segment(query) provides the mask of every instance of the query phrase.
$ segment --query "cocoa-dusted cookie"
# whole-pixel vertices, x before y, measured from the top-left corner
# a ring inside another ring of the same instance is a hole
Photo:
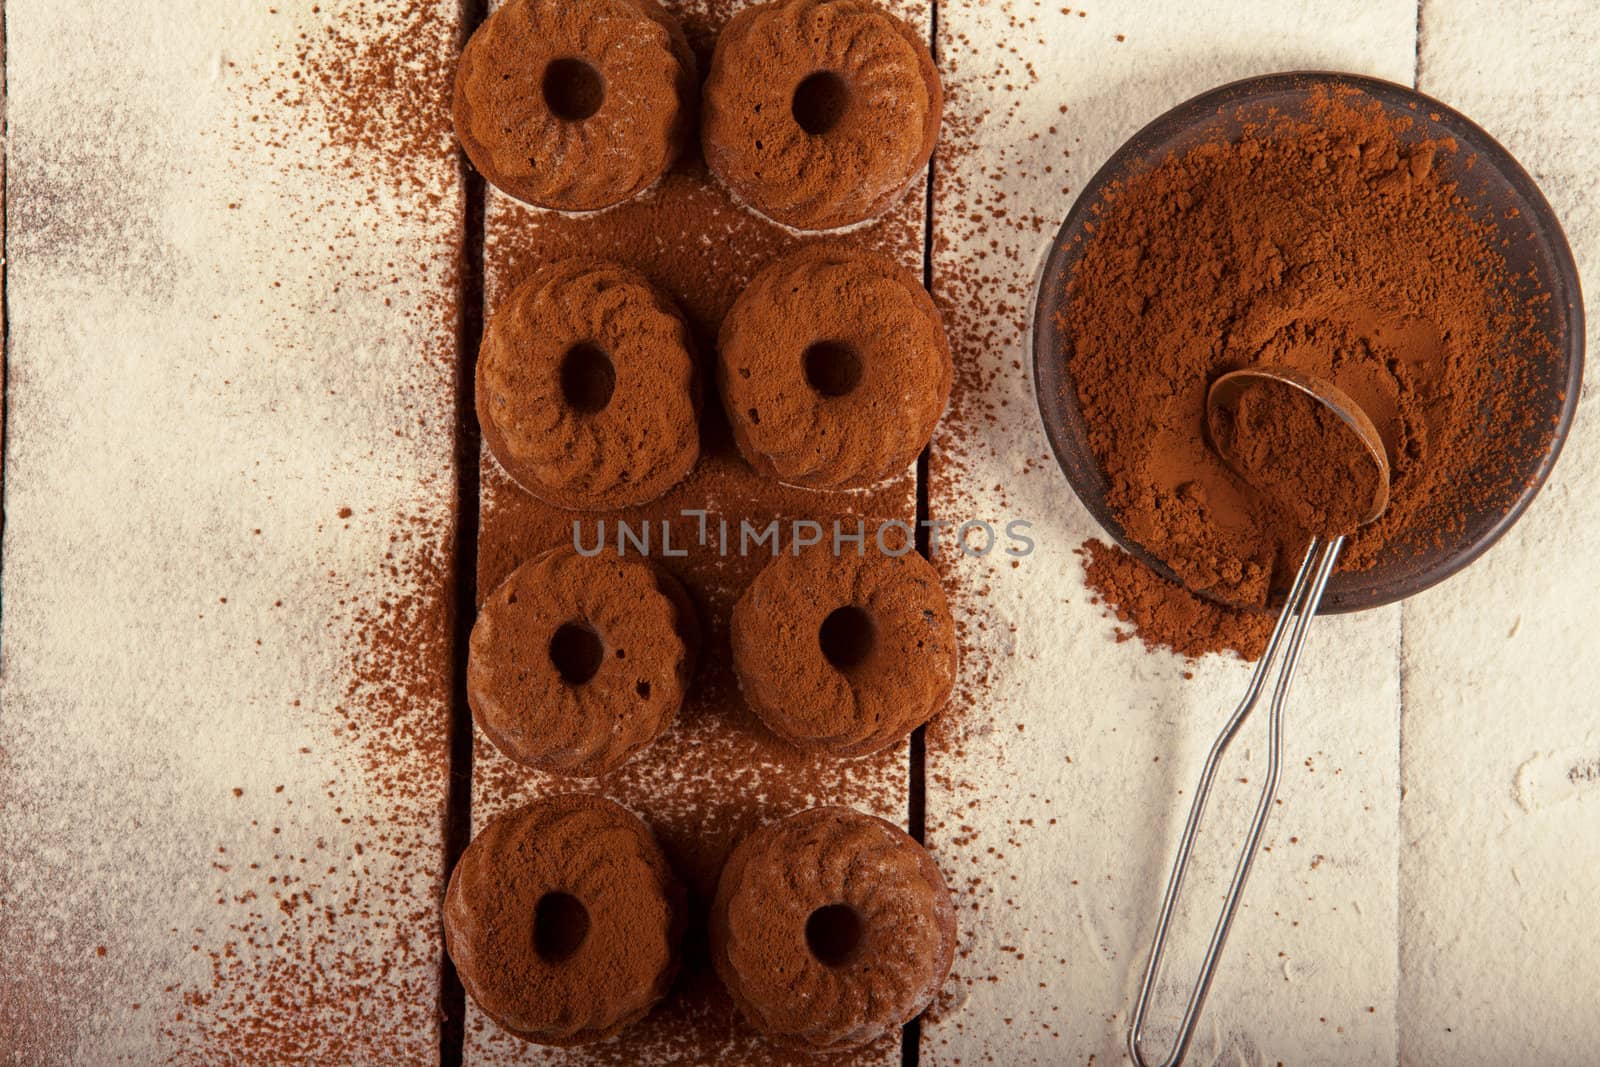
[[[822,1053],[858,1049],[898,1029],[928,1006],[949,973],[956,939],[956,918],[949,892],[936,863],[916,841],[886,821],[843,807],[810,809],[755,831],[734,849],[720,877],[709,918],[713,966],[747,1020],[760,1032],[782,1043]]]
[[[470,842],[450,878],[444,905],[445,943],[466,991],[491,1020],[519,1038],[545,1045],[574,1045],[607,1038],[644,1016],[666,993],[677,971],[685,911],[685,893],[647,826],[620,805],[597,795],[571,794],[548,797],[495,818]]]
[[[532,495],[561,508],[598,510],[633,506],[657,498],[689,473],[699,456],[700,377],[688,329],[678,309],[640,273],[612,263],[568,259],[544,267],[505,298],[487,325],[476,370],[476,406],[486,443],[507,473]]]
[[[744,9],[730,20],[718,38],[704,90],[703,149],[710,168],[747,206],[780,223],[803,230],[834,229],[884,213],[924,172],[938,136],[943,104],[941,81],[923,35],[868,0],[773,0]]]
[[[586,558],[569,545],[553,549],[518,567],[483,601],[470,640],[466,687],[475,722],[503,754],[522,763],[567,776],[594,777],[616,769],[653,741],[675,718],[692,674],[699,647],[699,623],[687,593],[675,577],[647,560],[622,558],[610,552]]]
[[[864,487],[905,470],[927,444],[948,400],[952,378],[952,360],[940,313],[921,283],[884,256],[825,246],[808,246],[766,267],[744,290],[724,320],[719,337],[717,383],[741,453],[758,471],[790,484],[824,491]]]
[[[954,623],[937,572],[927,560],[913,552],[894,557],[879,550],[868,533],[862,555],[847,543],[836,556],[827,540],[775,559],[758,575],[733,608],[731,624],[733,663],[746,702],[774,733],[798,747],[846,756],[868,755],[904,737],[942,708],[952,690],[958,662]]]
[[[457,137],[474,166],[497,188],[532,205],[570,211],[605,208],[642,192],[667,170],[688,140],[699,85],[692,51],[677,21],[653,0],[509,0],[474,32],[463,53],[456,73],[453,114]]]

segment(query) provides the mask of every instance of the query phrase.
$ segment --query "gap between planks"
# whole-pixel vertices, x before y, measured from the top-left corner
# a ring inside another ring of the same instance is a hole
[[[439,883],[441,892],[471,836],[473,724],[467,697],[467,660],[471,629],[475,619],[480,496],[480,431],[474,405],[474,380],[485,312],[484,273],[486,191],[484,182],[458,148],[457,156],[464,193],[464,214],[457,290],[458,316],[455,438],[455,486],[456,532],[450,570],[452,589],[452,632],[448,778],[444,830],[446,871]],[[447,951],[440,947],[439,1062],[442,1067],[460,1067],[463,1061],[465,1036],[465,992]],[[458,50],[486,17],[487,0],[461,0]]]
[[[908,804],[907,821],[909,834],[921,845],[925,845],[926,817],[926,725],[921,725],[912,732],[909,749]],[[932,562],[928,521],[931,517],[930,494],[930,461],[932,444],[931,440],[918,457],[916,465],[916,520],[915,531],[916,551]],[[938,151],[937,141],[928,162],[924,193],[923,276],[924,288],[931,296],[934,292],[933,261],[934,242],[935,180]],[[922,1026],[919,1014],[905,1025],[902,1040],[902,1067],[919,1067]],[[937,70],[939,63],[939,0],[930,0],[929,46]]]
[[[8,197],[9,127],[9,84],[7,72],[6,7],[4,0],[0,0],[0,535],[5,531],[4,480],[9,401],[9,328],[10,324],[8,274],[9,270],[8,235],[9,201]],[[3,598],[0,598],[0,612],[3,612]]]

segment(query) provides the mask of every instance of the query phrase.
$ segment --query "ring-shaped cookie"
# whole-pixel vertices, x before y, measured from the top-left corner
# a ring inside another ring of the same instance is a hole
[[[477,29],[464,50],[456,74],[453,113],[456,136],[475,167],[498,189],[535,206],[571,211],[596,210],[624,201],[645,190],[667,170],[686,143],[693,121],[699,86],[692,52],[680,25],[654,0],[509,0]]]
[[[798,747],[849,757],[875,752],[906,736],[942,708],[952,691],[958,665],[954,621],[937,572],[927,560],[913,552],[894,557],[877,548],[870,533],[860,554],[848,544],[836,555],[828,540],[777,558],[760,573],[734,606],[731,624],[733,663],[746,703],[775,734]]]
[[[595,777],[618,768],[655,740],[676,717],[694,669],[699,645],[699,626],[689,595],[675,577],[651,562],[606,553],[587,558],[568,545],[547,552],[519,567],[484,599],[470,637],[466,689],[475,722],[502,753],[523,764],[571,777]]]
[[[701,139],[708,165],[739,199],[762,215],[798,230],[821,230],[847,226],[882,214],[924,175],[938,135],[943,105],[941,81],[924,37],[899,18],[867,0],[774,0],[742,10],[730,20],[718,38],[705,88]]]
[[[494,313],[485,331],[476,371],[476,404],[484,440],[507,473],[531,494],[559,507],[585,510],[616,509],[651,501],[687,476],[699,456],[700,377],[688,328],[674,304],[638,272],[607,262],[568,260],[546,266],[508,295]]]
[[[474,837],[451,875],[444,903],[444,928],[447,948],[467,993],[494,1022],[518,1037],[541,1044],[565,1046],[605,1039],[645,1015],[667,992],[676,973],[685,918],[685,893],[647,826],[620,805],[598,795],[570,794],[549,797],[496,817]]]
[[[734,848],[720,878],[709,919],[713,965],[749,1023],[774,1040],[813,1051],[834,1052],[859,1048],[897,1030],[927,1007],[945,980],[952,962],[956,935],[955,913],[945,881],[929,854],[903,831],[883,820],[841,806],[811,809],[757,830]]]
[[[952,380],[952,359],[939,310],[919,281],[885,257],[825,245],[805,247],[763,269],[744,290],[724,320],[718,341],[717,384],[741,454],[759,471],[786,483],[819,490],[860,489],[907,470],[929,441],[949,398]]]

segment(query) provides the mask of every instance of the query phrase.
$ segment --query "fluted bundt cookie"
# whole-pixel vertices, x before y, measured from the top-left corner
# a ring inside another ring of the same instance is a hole
[[[953,366],[940,314],[920,282],[882,256],[825,247],[806,247],[766,267],[746,288],[724,320],[719,337],[717,383],[742,456],[760,472],[787,483],[824,491],[864,487],[905,470],[927,444],[949,398]]]
[[[755,831],[734,849],[720,877],[709,920],[713,965],[747,1020],[759,1031],[783,1043],[825,1053],[862,1047],[896,1030],[927,1007],[949,973],[955,944],[956,917],[946,884],[930,855],[907,834],[885,821],[841,806],[811,809]]]
[[[673,576],[646,560],[621,558],[610,553],[585,558],[570,545],[551,550],[519,567],[483,601],[470,638],[467,684],[473,719],[500,751],[519,762],[560,774],[591,778],[612,771],[651,743],[675,719],[691,676],[699,648],[699,625],[687,592]]]
[[[574,1045],[606,1038],[644,1016],[666,993],[676,973],[685,912],[685,893],[645,823],[617,804],[597,795],[571,794],[546,798],[495,818],[472,840],[451,876],[444,904],[445,943],[467,993],[494,1022],[520,1038],[546,1045]]]
[[[692,52],[678,23],[653,0],[510,0],[474,33],[461,57],[456,76],[453,114],[457,137],[474,166],[497,188],[532,205],[571,211],[595,210],[626,200],[647,188],[670,166],[686,142],[692,123],[698,86]]]
[[[906,736],[942,708],[952,690],[957,664],[954,624],[938,574],[927,560],[913,552],[894,557],[877,549],[869,532],[863,555],[847,544],[837,556],[827,540],[771,562],[735,604],[731,624],[733,663],[746,702],[773,732],[798,747],[851,757],[874,752]]]
[[[882,214],[924,171],[938,135],[943,102],[940,78],[922,34],[867,0],[771,0],[734,15],[718,38],[704,91],[703,148],[710,167],[744,203],[777,222],[806,231],[841,227]]]
[[[574,509],[618,509],[655,499],[688,474],[698,458],[699,375],[688,329],[674,305],[639,273],[612,263],[569,259],[543,268],[506,298],[486,328],[476,373],[476,403],[484,439],[505,470],[528,492],[556,506]]]

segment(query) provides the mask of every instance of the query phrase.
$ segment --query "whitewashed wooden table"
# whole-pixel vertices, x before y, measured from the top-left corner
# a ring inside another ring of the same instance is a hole
[[[6,396],[0,703],[0,1064],[504,1062],[504,1055],[440,1026],[442,893],[450,780],[452,567],[472,566],[455,503],[474,489],[457,456],[460,336],[454,316],[473,209],[448,137],[406,137],[407,112],[348,84],[307,92],[320,41],[372,62],[399,49],[414,72],[448,68],[466,18],[453,0],[131,0],[116,7],[6,0]],[[950,112],[932,183],[929,276],[949,315],[964,386],[932,449],[925,491],[932,518],[1029,518],[1040,550],[1019,564],[947,558],[971,641],[965,703],[926,734],[925,836],[962,900],[963,956],[913,1055],[926,1064],[1117,1063],[1158,897],[1200,759],[1246,673],[1236,661],[1183,662],[1121,643],[1087,596],[1073,549],[1097,531],[1050,459],[1032,399],[1025,326],[1044,245],[1078,190],[1121,140],[1169,106],[1225,80],[1281,69],[1346,69],[1415,85],[1476,119],[1521,159],[1555,207],[1592,289],[1600,262],[1600,10],[1585,0],[1509,5],[1476,0],[1178,3],[941,0],[902,7],[934,33]],[[1515,531],[1461,577],[1401,605],[1317,624],[1290,711],[1286,781],[1191,1062],[1263,1064],[1588,1064],[1600,1061],[1593,912],[1600,895],[1600,677],[1592,606],[1600,581],[1600,442],[1591,373],[1575,429],[1553,479]],[[1224,781],[1248,776],[1263,753],[1250,733]],[[323,131],[343,123],[370,137],[331,145]],[[1243,814],[1244,785],[1211,823]]]

